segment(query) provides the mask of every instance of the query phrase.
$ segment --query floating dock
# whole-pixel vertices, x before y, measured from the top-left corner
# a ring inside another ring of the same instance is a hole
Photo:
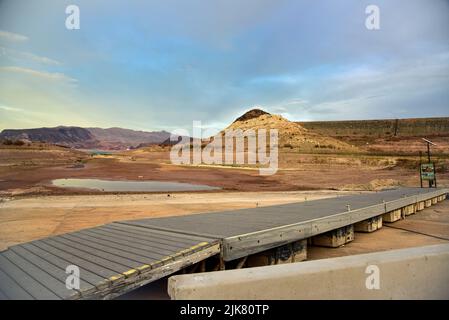
[[[131,226],[120,223],[110,223],[102,226],[13,246],[0,254],[0,298],[17,299],[98,299],[113,298],[148,283],[175,272],[187,266],[203,260],[220,252],[219,240],[196,236],[188,236],[176,233]],[[67,268],[70,264],[79,267],[80,288],[68,290],[66,286]]]
[[[395,190],[346,196],[265,207],[160,218],[116,222],[92,228],[13,246],[0,253],[0,299],[110,299],[212,257],[217,257],[217,261],[232,261],[301,240],[306,239],[377,217],[384,216],[392,221],[397,220],[395,212],[399,212],[399,219],[445,199],[449,189],[402,188]],[[68,265],[79,267],[80,284],[79,289],[68,289],[66,285]]]

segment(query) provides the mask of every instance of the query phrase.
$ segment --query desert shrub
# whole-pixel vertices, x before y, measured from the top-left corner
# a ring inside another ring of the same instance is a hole
[[[5,139],[4,141],[3,139],[3,144],[6,145],[12,145],[13,143],[13,141],[9,139]]]
[[[413,169],[418,170],[419,168],[419,160],[415,159],[400,158],[396,160],[396,166],[408,169]]]
[[[436,161],[436,169],[437,173],[447,173],[449,170],[449,164],[448,160],[444,160],[440,159]]]
[[[17,146],[22,146],[26,143],[24,141],[20,140],[15,140],[13,144]]]
[[[334,149],[337,148],[333,145],[328,144],[330,145],[321,145],[317,144],[313,147],[318,148],[324,149],[326,148],[330,149]]]
[[[10,145],[21,146],[25,145],[25,142],[21,140],[4,139],[3,142],[2,140],[3,145]]]

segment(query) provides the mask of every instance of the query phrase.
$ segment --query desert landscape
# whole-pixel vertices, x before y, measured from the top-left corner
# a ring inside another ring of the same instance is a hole
[[[231,318],[282,319],[312,307],[298,308],[304,300],[414,300],[410,307],[392,306],[403,315],[420,307],[416,300],[449,299],[449,2],[445,0],[347,1],[261,0],[125,1],[30,1],[0,0],[0,304],[5,300],[146,300],[149,311],[170,318]],[[335,316],[336,308],[319,308]],[[171,304],[152,300],[179,300]]]
[[[233,122],[228,128],[245,130],[278,128],[279,132],[279,169],[273,176],[260,176],[256,166],[234,165],[173,165],[170,160],[171,145],[165,142],[170,138],[167,132],[134,132],[122,129],[43,128],[32,130],[4,130],[0,135],[0,246],[3,249],[15,244],[121,220],[176,215],[278,204],[355,193],[375,191],[402,186],[419,186],[419,152],[426,150],[422,137],[430,138],[437,144],[432,149],[432,159],[436,164],[439,186],[449,186],[449,118],[334,122],[292,122],[281,116],[255,109],[247,112]],[[188,186],[209,186],[217,189],[198,191],[111,191],[94,188],[73,188],[53,185],[56,179],[92,179],[139,182],[154,181],[161,183],[184,183]]]
[[[172,318],[282,318],[281,311],[297,314],[299,304],[269,300],[348,300],[449,299],[449,71],[449,1],[396,0],[379,3],[287,0],[147,1],[28,1],[0,0],[0,300],[72,300],[157,299],[189,300],[168,305],[150,301],[151,311]],[[229,305],[232,316],[224,311]]]

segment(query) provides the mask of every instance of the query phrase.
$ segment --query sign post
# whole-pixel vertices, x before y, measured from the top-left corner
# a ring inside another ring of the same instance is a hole
[[[427,158],[428,162],[426,163],[422,163],[421,155],[421,151],[420,154],[420,175],[421,189],[423,186],[423,181],[428,181],[429,188],[433,187],[433,184],[437,188],[436,177],[435,165],[432,161],[431,163],[430,150],[430,145],[436,145],[429,140],[423,138],[423,139],[427,144]]]
[[[419,155],[420,159],[419,164],[419,169],[420,183],[420,187],[423,188],[423,181],[421,172],[422,158],[422,153],[423,152],[419,151]]]
[[[423,163],[425,164],[421,164],[420,170],[421,176],[421,181],[429,181],[429,187],[432,187],[433,183],[434,185],[435,177],[435,168],[434,163]]]

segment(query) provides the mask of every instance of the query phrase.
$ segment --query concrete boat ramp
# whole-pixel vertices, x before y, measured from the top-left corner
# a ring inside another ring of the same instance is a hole
[[[13,246],[0,253],[0,299],[108,299],[116,297],[148,283],[190,267],[200,265],[200,271],[206,271],[206,260],[209,270],[223,270],[227,262],[239,266],[239,260],[273,249],[325,235],[330,247],[338,244],[338,231],[356,225],[370,233],[373,221],[393,222],[445,199],[449,189],[402,188],[380,192],[339,197],[281,205],[229,211],[150,219],[116,222],[92,228]],[[79,288],[73,286],[68,277],[73,276],[74,268],[79,270]]]

